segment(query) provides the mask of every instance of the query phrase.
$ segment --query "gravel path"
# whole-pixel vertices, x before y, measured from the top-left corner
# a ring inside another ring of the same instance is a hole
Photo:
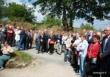
[[[69,64],[63,62],[63,55],[59,55],[55,54],[54,55],[50,55],[46,53],[42,54],[36,54],[36,50],[32,49],[31,50],[25,51],[23,52],[26,52],[32,55],[33,55],[34,59],[35,59],[33,63],[29,66],[25,68],[21,69],[7,69],[0,71],[0,77],[80,77],[76,74],[75,74],[73,70]]]

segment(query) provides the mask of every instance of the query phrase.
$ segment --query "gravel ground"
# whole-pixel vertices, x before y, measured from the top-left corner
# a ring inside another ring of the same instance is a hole
[[[0,77],[79,77],[79,75],[75,74],[75,73],[69,63],[64,63],[63,60],[63,53],[62,55],[58,55],[56,54],[50,55],[46,53],[42,54],[37,54],[37,51],[33,49],[27,51],[23,51],[26,52],[30,54],[34,57],[34,60],[32,64],[25,68],[19,69],[5,69],[1,71],[0,72]]]

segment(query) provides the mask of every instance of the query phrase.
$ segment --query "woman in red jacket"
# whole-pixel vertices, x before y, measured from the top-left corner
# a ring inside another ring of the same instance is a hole
[[[100,53],[100,46],[101,48],[100,41],[100,36],[96,35],[94,35],[93,38],[93,43],[90,44],[88,48],[87,57],[87,63],[89,67],[86,69],[90,69],[86,71],[89,72],[87,73],[94,74],[94,72],[98,70],[98,65],[99,67],[98,63],[99,64],[98,62]]]
[[[96,60],[99,56],[100,48],[100,36],[96,35],[94,35],[93,38],[93,43],[90,44],[88,48],[88,54],[87,55],[88,59],[95,59],[96,57]]]

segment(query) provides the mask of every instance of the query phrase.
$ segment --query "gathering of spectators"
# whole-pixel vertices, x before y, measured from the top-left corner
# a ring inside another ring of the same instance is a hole
[[[101,73],[103,77],[110,77],[110,68],[108,68],[110,65],[110,61],[109,63],[110,57],[110,27],[107,27],[104,31],[104,33],[99,32],[90,30],[91,31],[81,32],[55,32],[47,29],[41,30],[23,29],[25,28],[19,27],[15,27],[12,25],[8,24],[8,25],[4,27],[1,24],[0,27],[0,44],[5,44],[5,45],[9,44],[9,46],[13,46],[17,48],[19,50],[25,50],[30,49],[34,47],[35,47],[37,53],[48,53],[51,55],[55,53],[55,52],[60,55],[63,53],[64,53],[64,62],[66,63],[70,63],[71,65],[74,69],[76,73],[79,73],[81,77],[87,77],[90,75],[93,77],[99,77],[99,76]],[[6,56],[3,55],[3,56],[0,56],[0,63],[2,67],[3,62],[1,60],[2,59],[1,57],[7,57],[7,59],[9,58],[8,55]],[[2,52],[5,53],[4,47],[0,49],[4,51]],[[12,51],[11,49],[10,52]],[[7,44],[6,42],[7,40]]]

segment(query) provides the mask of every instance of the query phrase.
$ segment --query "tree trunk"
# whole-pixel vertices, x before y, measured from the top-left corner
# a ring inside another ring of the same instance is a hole
[[[69,24],[70,29],[73,29],[73,19],[74,18],[70,17]]]
[[[62,21],[64,29],[64,30],[68,30],[68,26],[67,17],[65,6],[63,9],[63,14]]]

